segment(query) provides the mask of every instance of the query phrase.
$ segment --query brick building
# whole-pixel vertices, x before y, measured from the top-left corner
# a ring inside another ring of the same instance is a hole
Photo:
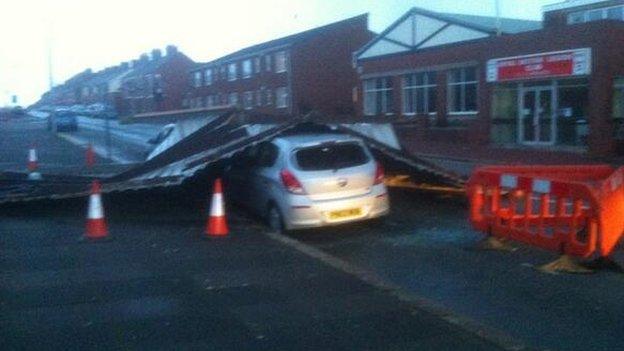
[[[191,88],[185,100],[185,107],[190,108],[210,107],[224,105],[235,105],[258,114],[269,115],[289,115],[305,113],[311,110],[318,110],[332,115],[353,113],[352,89],[357,85],[357,76],[352,66],[352,53],[371,39],[373,35],[368,29],[368,15],[361,15],[296,34],[248,47],[210,62],[198,65],[190,71]]]
[[[181,109],[184,95],[188,88],[188,71],[196,64],[173,45],[168,45],[164,56],[159,49],[152,50],[151,55],[143,54],[136,60],[132,60],[132,70],[121,79],[121,95],[117,103],[117,110],[121,116],[149,112],[154,112]]]
[[[356,52],[355,59],[360,80],[358,92],[358,113],[368,119],[395,121],[407,146],[415,153],[487,160],[569,162],[601,156],[612,156],[620,152],[624,135],[624,1],[570,0],[543,7],[543,22],[477,16],[437,13],[414,8]]]

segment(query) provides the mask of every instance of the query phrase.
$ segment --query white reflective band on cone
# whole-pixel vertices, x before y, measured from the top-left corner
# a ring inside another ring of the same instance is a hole
[[[221,193],[215,193],[213,196],[211,203],[210,214],[211,217],[220,217],[224,216],[223,199],[223,197]]]
[[[31,162],[35,162],[37,161],[37,157],[36,150],[34,149],[29,149],[29,159],[27,159]]]
[[[99,219],[104,218],[104,215],[101,200],[101,195],[99,194],[92,194],[90,197],[89,202],[88,219]]]

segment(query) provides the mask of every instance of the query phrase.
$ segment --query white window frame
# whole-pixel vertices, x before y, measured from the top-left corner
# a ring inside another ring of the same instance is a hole
[[[227,80],[229,81],[233,81],[237,80],[237,65],[235,61],[234,63],[227,64]]]
[[[262,107],[262,101],[263,91],[261,89],[257,89],[255,94],[256,102],[256,106],[260,107],[261,105]]]
[[[388,93],[392,96],[394,89],[392,85],[392,77],[381,77],[375,78],[367,79],[363,81],[363,98],[364,114],[367,116],[371,116],[380,115],[376,112],[377,110],[377,94],[381,94],[381,105],[380,114],[385,115],[394,115],[393,111],[387,111],[386,109],[388,106]],[[376,84],[378,80],[387,80],[390,82],[389,87],[376,88]],[[374,107],[374,112],[368,109],[369,104],[367,103],[371,97],[373,97]],[[369,86],[369,82],[373,82],[373,87]],[[391,108],[394,104],[392,103]]]
[[[426,114],[437,113],[437,105],[434,110],[429,105],[430,91],[432,88],[437,90],[437,83],[435,77],[433,82],[429,82],[430,75],[432,74],[437,77],[437,72],[433,71],[412,73],[402,77],[402,113],[405,115],[412,116],[419,113]],[[420,109],[417,98],[417,94],[414,100],[414,111],[407,111],[407,105],[409,100],[407,95],[418,90],[422,90],[423,104],[422,112],[416,112]],[[423,84],[419,85],[407,85],[407,76],[415,76],[418,75],[423,75]]]
[[[448,114],[451,115],[478,114],[478,104],[478,75],[479,73],[477,67],[472,66],[470,67],[464,67],[450,70],[447,74],[447,104]],[[475,85],[475,100],[476,110],[467,110],[466,105],[466,87],[469,85]],[[454,110],[454,101],[451,101],[452,87],[461,86],[460,94],[459,98],[461,99],[460,108],[458,111]],[[475,81],[466,81],[466,69],[475,69]],[[460,71],[460,81],[456,82],[451,82],[451,76],[453,71]]]
[[[243,79],[250,78],[252,78],[251,77],[253,73],[253,66],[252,61],[251,59],[247,59],[241,62],[243,63],[241,64],[242,68],[242,77]]]
[[[209,86],[212,84],[213,80],[212,81],[213,75],[212,68],[208,68],[204,70],[204,82],[205,86]]]
[[[215,105],[214,102],[214,96],[212,95],[208,95],[206,100],[207,102],[207,107],[213,107]]]
[[[254,72],[257,74],[261,73],[261,67],[262,69],[261,61],[261,57],[259,56],[255,57],[254,58]]]
[[[287,71],[287,56],[286,51],[279,51],[275,53],[275,72],[278,73],[282,73]]]
[[[275,104],[276,108],[287,108],[289,105],[289,96],[288,91],[286,87],[280,87],[275,90]]]
[[[193,86],[197,88],[202,86],[202,72],[200,71],[196,71],[194,72],[193,73]]]
[[[245,110],[249,110],[253,109],[254,104],[253,103],[254,94],[253,91],[245,91],[243,94],[243,107]]]

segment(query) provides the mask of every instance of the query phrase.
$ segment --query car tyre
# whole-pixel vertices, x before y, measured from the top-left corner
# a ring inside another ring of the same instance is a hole
[[[284,234],[286,231],[284,226],[284,222],[283,217],[279,209],[276,205],[272,204],[268,208],[266,216],[266,221],[269,228],[272,233],[279,234]]]

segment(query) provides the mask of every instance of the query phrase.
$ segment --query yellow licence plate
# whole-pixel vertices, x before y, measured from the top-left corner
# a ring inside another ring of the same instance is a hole
[[[344,218],[355,217],[361,215],[361,210],[360,208],[357,208],[353,209],[349,209],[337,211],[330,212],[329,215],[329,219],[340,219]]]

